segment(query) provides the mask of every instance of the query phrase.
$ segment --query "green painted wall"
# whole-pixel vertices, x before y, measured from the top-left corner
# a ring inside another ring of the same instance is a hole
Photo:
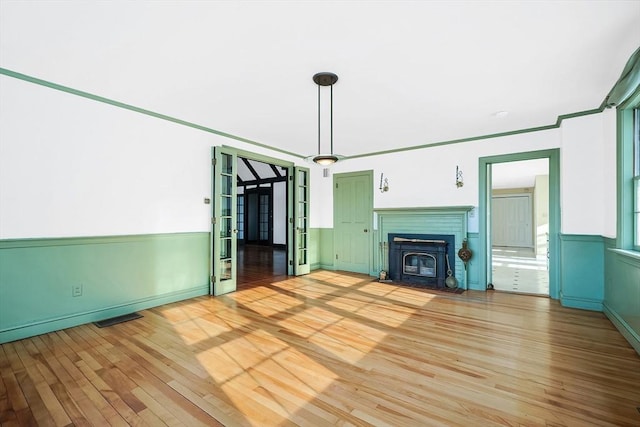
[[[604,242],[602,236],[590,235],[574,235],[560,234],[560,253],[561,275],[560,299],[563,306],[591,310],[602,311],[602,305],[604,298]]]
[[[319,260],[321,268],[332,270],[335,268],[334,262],[335,258],[334,253],[334,232],[333,228],[321,228],[320,231],[320,240],[321,244],[320,251],[320,256]]]
[[[54,239],[0,240],[0,342],[10,341],[103,319],[158,305],[207,294],[209,287],[209,233],[193,233]],[[72,287],[82,285],[82,296],[72,297]]]
[[[604,259],[605,278],[604,285],[604,298],[603,311],[640,355],[640,254],[636,252],[616,250],[616,243],[614,239],[604,239],[605,250]]]
[[[310,265],[310,269],[313,270],[320,268],[319,263],[320,253],[319,255],[320,247],[320,229],[316,228],[309,228],[308,231],[309,238],[308,245],[308,260]]]
[[[312,228],[310,231],[311,256],[310,261],[312,270],[320,269],[335,270],[334,259],[333,228]]]
[[[468,246],[473,254],[471,260],[467,263],[467,267],[466,274],[467,272],[468,289],[475,290],[486,290],[486,284],[481,284],[479,277],[479,256],[480,252],[479,239],[479,233],[468,233],[467,236]]]

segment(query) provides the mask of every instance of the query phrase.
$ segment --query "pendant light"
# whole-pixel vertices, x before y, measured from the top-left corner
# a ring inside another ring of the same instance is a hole
[[[325,166],[330,165],[338,161],[341,156],[335,155],[333,152],[333,84],[337,83],[338,77],[336,74],[328,72],[321,72],[313,75],[313,80],[318,86],[318,155],[307,158],[320,165]],[[330,86],[330,154],[321,154],[321,103],[320,92],[321,86]]]

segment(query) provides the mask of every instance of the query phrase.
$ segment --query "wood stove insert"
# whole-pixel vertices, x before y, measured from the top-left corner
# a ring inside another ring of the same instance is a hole
[[[402,284],[440,288],[444,288],[448,267],[453,275],[455,275],[455,235],[415,234],[400,234],[390,233],[388,237],[389,243],[389,275],[391,280]],[[447,263],[447,254],[449,259],[449,267]]]

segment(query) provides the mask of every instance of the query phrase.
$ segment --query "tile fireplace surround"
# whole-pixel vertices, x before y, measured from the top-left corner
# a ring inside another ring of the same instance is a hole
[[[390,236],[399,235],[407,235],[452,236],[453,242],[449,244],[447,249],[452,272],[458,283],[458,287],[464,289],[468,288],[465,266],[456,254],[462,246],[462,242],[467,236],[468,212],[474,208],[470,206],[448,206],[446,207],[420,208],[401,208],[375,209],[377,229],[376,240],[379,248],[376,265],[379,271],[383,269],[390,273],[393,268],[390,264]],[[433,240],[445,240],[441,237]]]

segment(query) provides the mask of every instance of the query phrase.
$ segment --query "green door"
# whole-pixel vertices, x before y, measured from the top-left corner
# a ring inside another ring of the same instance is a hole
[[[211,252],[212,256],[211,293],[216,296],[235,291],[237,284],[236,268],[237,238],[237,188],[236,184],[237,178],[236,166],[237,162],[236,152],[226,147],[214,147],[212,155],[213,159],[212,187],[213,191],[212,200],[212,217]]]
[[[295,242],[294,259],[294,274],[297,275],[309,274],[310,268],[308,248],[309,244],[309,168],[294,167],[294,174],[295,177],[293,182],[294,188],[294,219],[295,229],[294,238]]]
[[[372,258],[371,241],[372,215],[373,207],[372,203],[373,179],[372,171],[358,172],[334,175],[334,228],[335,258],[336,268],[340,270],[370,274],[371,256]]]

